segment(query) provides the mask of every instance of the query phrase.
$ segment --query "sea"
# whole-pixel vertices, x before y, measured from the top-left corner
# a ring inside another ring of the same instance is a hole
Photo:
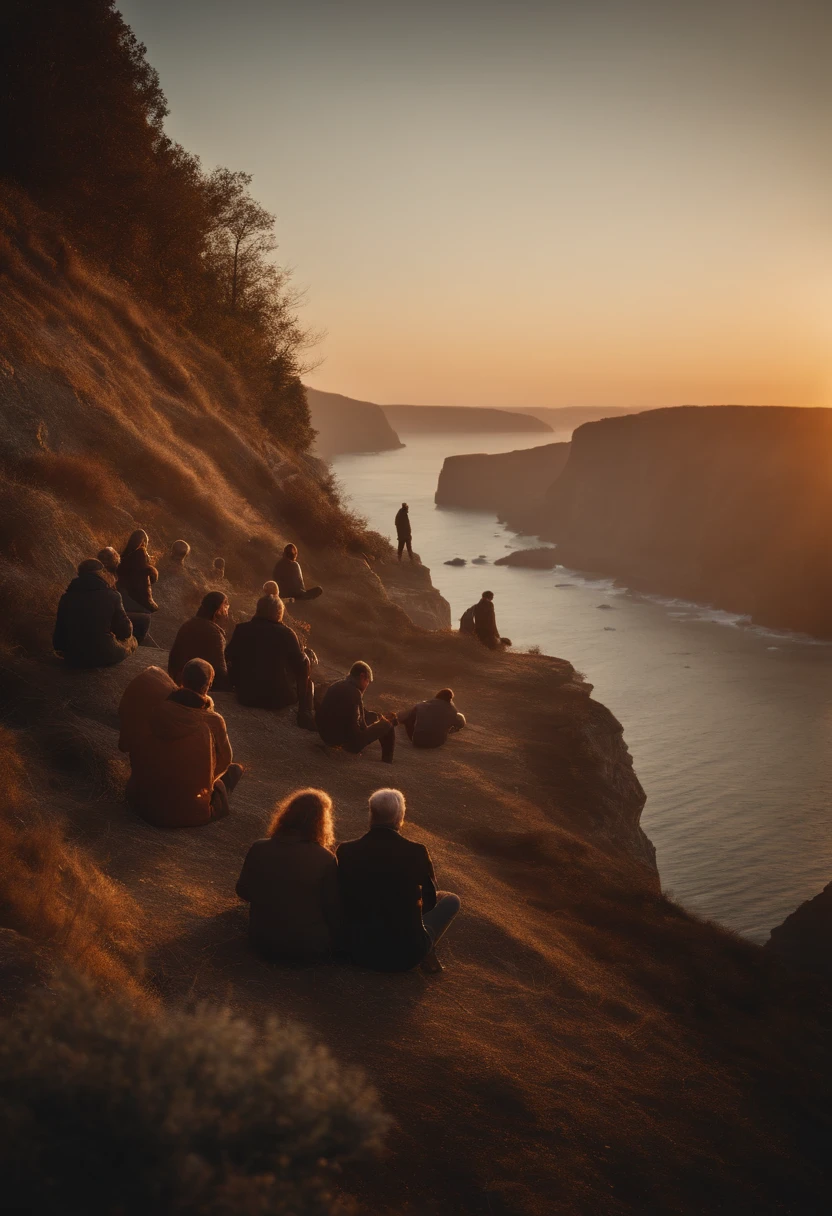
[[[799,635],[757,627],[747,619],[711,606],[637,593],[609,579],[560,566],[548,572],[492,564],[512,549],[540,545],[534,538],[515,536],[492,513],[434,506],[434,496],[444,457],[467,452],[502,452],[567,439],[569,435],[522,433],[403,436],[406,446],[386,453],[342,455],[332,465],[351,503],[373,528],[395,540],[394,514],[404,500],[410,504],[414,549],[431,571],[433,582],[450,603],[454,623],[487,587],[494,592],[498,627],[519,651],[533,648],[568,660],[594,685],[594,695],[618,717],[647,798],[641,824],[655,846],[663,889],[684,906],[759,943],[802,902],[818,893],[832,878],[832,645]],[[465,567],[444,564],[463,557]]]

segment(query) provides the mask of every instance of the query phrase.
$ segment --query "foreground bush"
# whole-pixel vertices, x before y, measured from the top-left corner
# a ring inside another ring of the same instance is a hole
[[[378,1149],[387,1121],[361,1074],[340,1068],[322,1047],[314,1047],[302,1029],[271,1020],[261,1033],[228,1011],[206,1008],[151,1017],[103,997],[84,981],[72,978],[53,992],[38,993],[1,1027],[0,1039],[0,1156],[5,1212],[54,1216],[77,1211],[89,1216],[142,1216],[172,1214],[184,1216],[325,1216],[343,1209],[328,1189],[331,1175],[342,1163]]]

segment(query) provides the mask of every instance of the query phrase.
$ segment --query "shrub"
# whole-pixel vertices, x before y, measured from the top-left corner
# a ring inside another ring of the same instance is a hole
[[[343,1209],[329,1191],[329,1179],[342,1163],[378,1149],[388,1122],[361,1074],[340,1068],[323,1048],[313,1046],[303,1030],[271,1018],[261,1032],[226,1010],[207,1008],[147,1016],[120,1002],[102,998],[86,983],[70,977],[53,994],[38,991],[4,1026],[0,1041],[0,1147],[6,1212],[59,1216],[74,1210],[89,1216],[163,1216],[175,1213],[179,1216],[324,1216]]]

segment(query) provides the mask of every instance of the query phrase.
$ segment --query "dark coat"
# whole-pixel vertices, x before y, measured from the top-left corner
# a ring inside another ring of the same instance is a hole
[[[400,719],[415,747],[428,748],[435,748],[444,744],[451,732],[462,728],[465,724],[465,720],[452,701],[436,697],[419,703],[404,717]]]
[[[108,666],[121,662],[135,647],[132,637],[132,626],[123,606],[121,595],[104,580],[99,573],[92,572],[74,578],[59,603],[53,640],[53,648],[63,655],[68,664],[77,667],[91,667]]]
[[[305,841],[293,833],[279,833],[273,837],[257,841],[249,849],[236,888],[238,896],[250,903],[250,935],[255,946],[269,957],[299,959],[325,956],[339,944],[341,920],[336,858],[330,851],[315,842]]]
[[[226,649],[226,655],[231,681],[239,702],[246,706],[276,709],[298,703],[297,681],[307,670],[307,661],[294,631],[281,622],[271,621],[263,617],[255,617],[251,620],[237,625],[231,640]]]
[[[135,605],[137,611],[153,612],[159,609],[152,596],[152,587],[158,579],[158,572],[148,561],[147,553],[142,549],[136,549],[122,555],[119,566],[117,588],[127,602],[130,609]]]
[[[362,691],[350,676],[329,686],[316,713],[316,721],[320,735],[327,745],[347,747],[359,745],[361,733],[367,728]]]
[[[284,556],[278,560],[274,568],[272,577],[278,585],[281,597],[292,598],[304,594],[305,589],[302,571],[297,561]]]
[[[482,643],[490,648],[496,648],[500,642],[500,636],[496,624],[496,616],[493,601],[481,598],[474,607],[474,621],[476,634]]]
[[[401,507],[395,517],[395,528],[399,539],[412,539],[411,523],[408,511]]]
[[[359,965],[382,971],[406,971],[417,965],[431,949],[431,941],[423,924],[422,913],[436,906],[435,876],[431,860],[425,847],[404,837],[393,827],[374,826],[360,839],[344,843],[337,850],[339,883],[351,958]]]
[[[180,627],[170,652],[168,666],[168,673],[177,684],[181,682],[182,669],[188,661],[197,658],[205,660],[211,664],[215,673],[214,687],[221,690],[227,683],[227,671],[225,654],[226,646],[225,632],[219,624],[207,618],[198,616],[187,621]]]

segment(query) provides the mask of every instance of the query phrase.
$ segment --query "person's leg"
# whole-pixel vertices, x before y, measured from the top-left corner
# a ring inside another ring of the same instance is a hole
[[[133,635],[136,639],[138,645],[142,645],[147,637],[150,629],[151,617],[150,613],[127,613],[133,628]]]
[[[464,715],[460,712],[458,712],[454,723],[450,729],[452,733],[463,729],[466,725],[466,720]]]
[[[221,779],[215,781],[211,798],[211,820],[223,818],[230,813],[229,797],[236,787],[244,771],[243,767],[240,763],[233,762],[228,768]]]
[[[413,719],[409,719],[404,722],[405,728],[409,739],[412,741],[415,725],[415,718]]]
[[[405,540],[399,537],[398,542],[398,551],[397,555],[398,557],[398,561],[401,562],[403,552],[405,544]]]
[[[365,717],[369,724],[371,714],[375,720],[363,730],[359,732],[353,744],[346,749],[355,754],[362,752],[367,746],[376,741],[380,742],[382,754],[382,760],[388,763],[392,763],[395,745],[395,729],[392,723],[369,711],[365,711]]]
[[[423,920],[434,947],[445,933],[453,920],[460,910],[461,902],[458,896],[454,894],[440,891],[437,895],[437,902],[434,908],[423,915]]]
[[[294,596],[295,599],[299,601],[304,601],[316,599],[322,594],[323,590],[321,587],[314,587],[306,589],[301,593]]]
[[[412,539],[408,538],[406,542],[407,551],[409,556],[409,559],[412,563],[414,559],[413,556],[412,543]]]

